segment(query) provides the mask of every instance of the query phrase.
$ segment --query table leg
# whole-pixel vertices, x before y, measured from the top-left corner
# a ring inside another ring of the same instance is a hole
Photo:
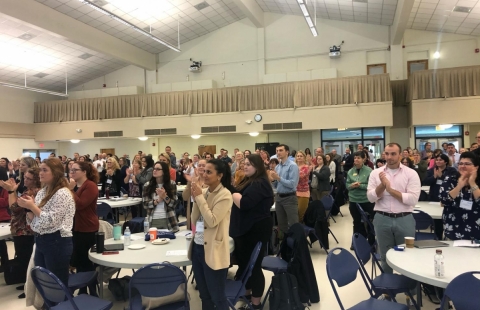
[[[422,300],[422,296],[421,283],[419,282],[417,282],[417,297],[416,295],[418,307],[422,307],[423,305]]]
[[[104,266],[100,265],[99,264],[100,269],[99,270],[99,278],[98,276],[99,282],[99,296],[102,300],[103,298],[103,287],[104,285],[103,280]]]
[[[119,208],[114,208],[115,212],[115,222],[118,223],[119,223]]]

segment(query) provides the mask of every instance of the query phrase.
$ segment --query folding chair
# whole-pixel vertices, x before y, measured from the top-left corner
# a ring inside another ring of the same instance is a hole
[[[106,221],[112,225],[114,225],[116,222],[115,218],[113,214],[112,208],[107,203],[103,202],[97,202],[97,216],[105,221]]]
[[[113,304],[112,302],[100,299],[100,298],[84,294],[79,295],[74,297],[68,288],[50,271],[42,267],[36,266],[31,271],[31,276],[35,285],[42,297],[48,309],[54,309],[56,310],[65,309],[82,310],[80,309],[97,310],[107,310],[112,308]]]
[[[416,309],[420,310],[410,291],[416,288],[416,281],[399,274],[390,274],[384,273],[380,265],[376,262],[382,273],[374,278],[370,278],[365,268],[365,266],[369,261],[372,254],[370,245],[363,235],[356,233],[352,237],[352,242],[355,254],[359,263],[362,272],[369,285],[367,285],[374,297],[378,297],[382,294],[387,294],[395,301],[395,295],[399,293],[405,293],[411,300]]]
[[[97,280],[98,272],[96,271],[89,271],[87,272],[80,272],[69,274],[68,284],[68,288],[72,291],[72,295],[75,290],[90,286],[96,282]],[[91,296],[96,296],[96,292],[90,292]]]
[[[451,300],[455,309],[458,310],[464,310],[477,309],[480,304],[480,280],[473,275],[479,275],[480,271],[474,271],[461,274],[456,277],[449,283],[444,292],[444,295],[442,299],[440,309],[448,309],[448,300]]]
[[[331,212],[334,202],[333,197],[331,196],[324,196],[320,201],[323,203],[325,211],[327,212],[326,217],[328,221],[328,218],[332,218],[332,220],[336,223],[335,219],[331,216]],[[337,243],[337,244],[339,243],[337,239],[329,227],[328,229],[330,234],[331,234]]]
[[[361,206],[357,202],[357,208],[361,216],[362,220],[367,226],[368,234],[372,234],[375,239],[375,241],[371,248],[372,254],[372,259],[374,260],[375,264],[372,263],[371,278],[373,278],[375,272],[375,276],[377,275],[375,266],[379,265],[380,258],[380,254],[378,253],[377,252],[377,245],[375,229],[373,224],[368,216]]]
[[[251,255],[249,262],[247,266],[243,272],[240,278],[236,280],[227,279],[225,288],[225,292],[230,309],[236,310],[235,306],[237,302],[241,299],[249,304],[248,300],[244,296],[246,291],[245,286],[252,273],[255,264],[259,254],[262,246],[262,242],[258,242],[255,247]]]
[[[416,229],[415,236],[415,240],[438,240],[437,236],[436,235],[433,231],[434,223],[433,218],[428,214],[420,210],[415,210],[412,214],[416,222],[415,229]],[[421,232],[421,230],[427,230],[430,229],[430,233],[426,232]]]
[[[359,264],[353,255],[348,250],[341,248],[334,248],[327,256],[326,266],[328,278],[336,298],[341,310],[345,310],[333,281],[334,279],[338,287],[342,287],[351,283],[356,279],[359,269]],[[409,310],[406,305],[396,303],[384,300],[379,300],[374,297],[371,290],[369,288],[363,272],[359,272],[370,295],[369,299],[363,301],[348,309],[363,310]]]
[[[187,280],[183,271],[179,268],[167,262],[162,263],[156,263],[147,265],[137,270],[130,279],[129,286],[129,310],[143,310],[142,301],[142,297],[154,298],[158,298],[174,294],[183,285],[183,293],[178,300],[168,304],[157,306],[159,307],[151,306],[156,310],[190,310],[187,292]]]

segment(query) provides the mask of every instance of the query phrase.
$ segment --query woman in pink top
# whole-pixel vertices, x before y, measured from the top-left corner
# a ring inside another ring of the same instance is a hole
[[[296,191],[296,195],[298,199],[298,211],[299,221],[303,223],[303,218],[305,213],[308,206],[310,194],[308,180],[309,182],[309,177],[312,167],[306,164],[306,156],[304,152],[300,150],[297,153],[295,157],[295,162],[299,169],[299,180]]]

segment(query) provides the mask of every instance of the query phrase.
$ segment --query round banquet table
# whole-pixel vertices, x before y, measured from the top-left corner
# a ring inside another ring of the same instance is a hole
[[[435,202],[421,201],[416,204],[413,213],[417,210],[423,211],[424,212],[428,214],[434,219],[442,219],[443,209],[444,209],[440,204],[440,202]]]
[[[167,261],[176,266],[181,267],[191,265],[191,261],[188,259],[187,254],[183,255],[179,255],[167,256],[167,251],[176,251],[187,250],[187,244],[184,230],[176,234],[176,239],[172,239],[169,243],[162,245],[155,245],[148,241],[144,241],[144,233],[133,234],[134,238],[140,237],[140,239],[131,241],[131,245],[138,244],[143,244],[147,247],[139,250],[132,250],[125,246],[124,250],[119,252],[119,254],[107,255],[89,252],[89,259],[100,266],[99,276],[100,290],[100,298],[103,298],[103,271],[104,267],[108,267],[134,269],[138,269],[146,265],[154,263],[159,263]],[[123,240],[115,240],[112,238],[105,240],[105,244],[123,244]],[[230,238],[230,252],[233,252],[234,246],[233,238]]]
[[[112,198],[107,200],[103,197],[97,199],[97,204],[99,204],[103,202],[107,204],[112,208],[114,213],[115,213],[115,219],[118,224],[119,220],[119,212],[118,208],[123,207],[134,206],[142,204],[142,198],[138,198],[130,197],[125,199],[121,198],[113,199]]]
[[[10,223],[0,223],[0,240],[4,240],[12,237],[10,229]]]
[[[409,248],[404,251],[396,251],[391,249],[387,252],[386,259],[388,265],[401,274],[417,281],[439,287],[444,288],[457,276],[463,273],[471,271],[480,271],[480,259],[478,259],[480,252],[480,248],[453,247],[453,241],[441,241],[451,245],[448,247],[438,247],[443,251],[445,266],[445,278],[436,278],[434,275],[434,256],[437,248],[428,248],[424,249],[414,248]],[[417,297],[421,306],[421,296],[420,285],[417,284]]]

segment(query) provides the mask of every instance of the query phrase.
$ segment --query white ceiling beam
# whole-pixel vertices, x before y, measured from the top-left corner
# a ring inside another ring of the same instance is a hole
[[[414,0],[398,0],[397,6],[396,10],[393,24],[390,28],[391,34],[391,40],[390,45],[396,45],[401,44],[405,31],[407,28],[408,21],[414,4]]]
[[[240,10],[244,13],[257,28],[264,28],[264,15],[263,11],[256,1],[254,0],[238,0],[234,2]]]
[[[55,36],[95,51],[115,58],[136,66],[149,70],[156,70],[156,56],[150,53],[112,36],[55,10],[47,6],[31,0],[1,0],[0,11],[0,15],[4,15],[6,19],[13,19],[19,22],[27,24],[42,31],[46,31]]]

